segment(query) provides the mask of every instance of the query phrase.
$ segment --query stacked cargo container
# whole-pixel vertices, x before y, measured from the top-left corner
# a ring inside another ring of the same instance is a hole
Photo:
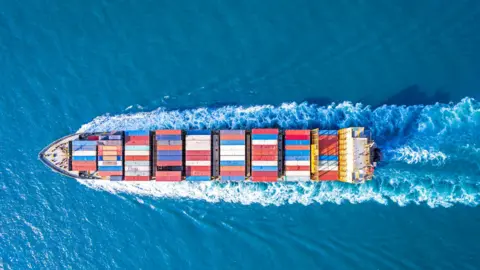
[[[119,132],[118,134],[113,133],[112,135],[101,135],[98,144],[98,175],[103,179],[108,179],[114,181],[121,181],[123,178],[123,163],[122,159],[123,153],[123,145],[122,136]]]
[[[187,131],[186,140],[186,180],[193,181],[206,181],[211,180],[211,159],[212,155],[211,148],[211,131],[201,130],[191,130]]]
[[[277,181],[278,177],[278,129],[252,129],[252,181],[264,181],[268,182]]]
[[[319,180],[325,180],[323,181],[334,180],[338,180],[339,177],[338,172],[338,130],[320,130],[319,133],[318,147],[319,149],[318,164]]]
[[[124,179],[132,181],[147,181],[151,179],[150,174],[150,136],[148,131],[134,130],[136,131],[125,131],[125,175]]]
[[[156,151],[157,155],[156,168],[155,177],[156,175],[156,181],[182,181],[183,161],[183,153],[182,130],[156,130]]]
[[[220,170],[221,180],[240,181],[245,180],[246,171],[245,168],[246,162],[245,155],[246,157],[245,138],[245,130],[220,130]]]
[[[310,180],[310,130],[285,130],[285,163],[285,180],[290,181],[306,181]]]
[[[97,167],[96,165],[97,155],[97,140],[73,140],[72,143],[72,171],[96,171]]]

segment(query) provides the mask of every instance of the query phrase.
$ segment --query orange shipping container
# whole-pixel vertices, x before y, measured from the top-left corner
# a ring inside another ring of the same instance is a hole
[[[309,171],[310,169],[310,167],[308,166],[287,166],[285,167],[286,171]]]
[[[310,130],[286,130],[285,133],[287,135],[310,135]]]
[[[157,150],[178,150],[176,151],[180,150],[181,152],[182,148],[182,145],[157,145]]]
[[[223,140],[245,140],[245,135],[231,134],[224,134],[220,136],[220,139]]]
[[[156,135],[181,135],[182,131],[180,130],[156,130]]]
[[[245,167],[243,166],[221,166],[220,169],[221,172],[232,171],[243,171],[243,172],[245,171]]]
[[[148,156],[125,156],[125,160],[128,161],[146,161],[150,160],[150,157]]]

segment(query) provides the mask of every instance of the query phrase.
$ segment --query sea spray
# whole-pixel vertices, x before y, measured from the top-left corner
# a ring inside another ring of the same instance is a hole
[[[271,184],[259,183],[148,183],[142,184],[120,183],[104,183],[85,181],[80,181],[92,188],[107,190],[113,193],[128,193],[166,198],[196,199],[211,202],[226,202],[246,204],[279,205],[290,203],[310,204],[315,203],[357,203],[373,201],[383,204],[391,202],[401,205],[414,204],[426,204],[432,207],[441,206],[448,207],[458,203],[475,206],[480,203],[480,187],[477,183],[480,178],[480,168],[477,150],[480,146],[480,105],[475,99],[465,98],[458,103],[427,105],[404,106],[386,105],[375,108],[347,102],[325,106],[303,103],[299,104],[291,103],[274,106],[269,105],[245,107],[239,106],[229,106],[218,108],[201,108],[181,111],[159,108],[151,112],[99,116],[81,127],[79,132],[107,131],[114,130],[174,128],[183,129],[220,129],[224,128],[247,129],[261,127],[334,129],[352,126],[364,126],[371,130],[374,139],[385,152],[385,160],[376,171],[373,181],[360,185],[352,185],[336,182],[314,183],[275,183]]]

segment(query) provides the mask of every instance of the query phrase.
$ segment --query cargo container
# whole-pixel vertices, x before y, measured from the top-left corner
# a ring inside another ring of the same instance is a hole
[[[244,130],[222,130],[218,131],[200,130],[157,130],[153,132],[139,130],[84,133],[74,134],[57,140],[40,153],[40,158],[47,166],[67,176],[84,179],[140,181],[154,180],[159,181],[205,181],[212,180],[235,181],[250,180],[255,182],[262,181],[304,181],[310,179],[322,181],[330,181],[337,180],[349,183],[361,183],[372,179],[375,167],[381,156],[371,139],[368,131],[360,127],[354,127],[337,130],[286,130],[282,132],[275,128]]]

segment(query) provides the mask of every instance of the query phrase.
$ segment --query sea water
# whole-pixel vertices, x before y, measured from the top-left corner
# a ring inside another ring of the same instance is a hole
[[[57,1],[0,1],[0,176],[0,269],[250,269],[478,269],[480,202],[480,76],[480,6],[477,1],[391,1],[387,2],[267,1]],[[372,130],[373,137],[383,151],[385,159],[376,170],[374,179],[364,185],[349,185],[336,182],[320,183],[169,183],[160,185],[94,184],[63,177],[52,172],[37,160],[38,152],[55,139],[73,132],[137,129],[177,128],[188,129],[252,128],[256,127],[336,129],[350,126],[364,126]]]

